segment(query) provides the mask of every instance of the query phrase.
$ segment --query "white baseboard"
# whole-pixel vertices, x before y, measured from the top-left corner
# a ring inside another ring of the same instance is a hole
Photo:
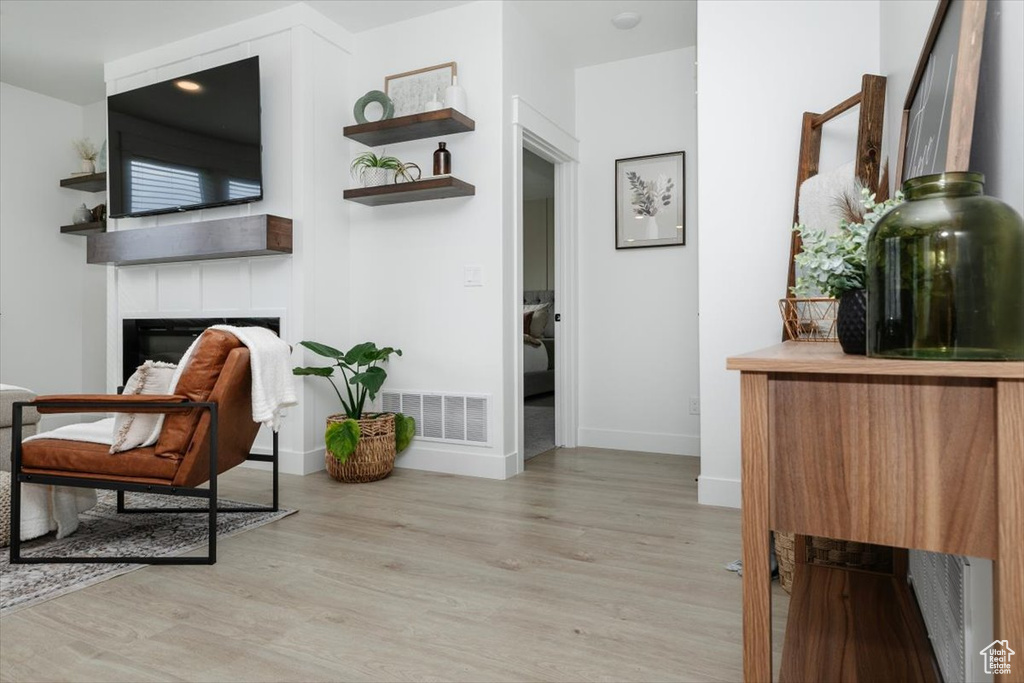
[[[713,478],[700,475],[698,479],[698,503],[704,505],[719,506],[737,508],[741,508],[741,482],[737,479]]]
[[[679,455],[700,456],[700,438],[695,436],[675,434],[580,428],[578,432],[578,446]]]
[[[319,448],[304,453],[295,451],[279,450],[279,472],[285,474],[308,475],[325,469],[324,460],[325,448]],[[270,463],[251,461],[247,461],[242,465],[249,468],[269,471],[272,467]],[[271,450],[264,448],[253,448],[252,453],[269,455]]]
[[[396,462],[397,467],[459,475],[503,480],[515,474],[516,464],[516,455],[484,454],[415,446],[398,456]]]

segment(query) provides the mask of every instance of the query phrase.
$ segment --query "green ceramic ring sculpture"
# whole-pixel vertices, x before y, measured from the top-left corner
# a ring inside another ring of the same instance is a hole
[[[375,102],[380,104],[383,109],[383,117],[379,120],[385,120],[393,118],[394,114],[394,104],[390,98],[384,92],[377,90],[371,90],[356,101],[354,108],[354,114],[356,121],[360,124],[364,124],[369,122],[365,115],[365,110],[368,105]]]

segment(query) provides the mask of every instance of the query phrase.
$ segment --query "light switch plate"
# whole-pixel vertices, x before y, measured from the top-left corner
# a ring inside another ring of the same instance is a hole
[[[480,287],[483,285],[482,280],[482,266],[477,266],[468,265],[464,267],[464,287]]]

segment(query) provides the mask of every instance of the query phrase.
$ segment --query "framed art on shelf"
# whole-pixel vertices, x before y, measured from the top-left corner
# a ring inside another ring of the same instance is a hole
[[[685,152],[677,152],[618,159],[615,163],[615,249],[685,245]]]
[[[903,107],[898,160],[895,181],[898,189],[905,180],[935,173],[968,171],[969,167],[983,46],[987,0],[940,0],[937,7]]]
[[[394,116],[398,117],[425,112],[426,106],[436,95],[438,100],[444,100],[446,89],[453,84],[457,71],[457,62],[450,62],[385,77],[385,93],[394,103]]]

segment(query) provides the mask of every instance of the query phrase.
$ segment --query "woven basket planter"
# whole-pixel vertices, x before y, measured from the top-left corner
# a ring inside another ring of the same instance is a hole
[[[383,479],[393,471],[396,453],[395,419],[393,414],[369,417],[365,413],[363,418],[357,421],[360,428],[360,436],[355,452],[342,464],[328,451],[325,456],[326,468],[331,477],[339,481],[349,483],[363,483]],[[342,414],[337,414],[327,418],[328,425],[351,419]]]

